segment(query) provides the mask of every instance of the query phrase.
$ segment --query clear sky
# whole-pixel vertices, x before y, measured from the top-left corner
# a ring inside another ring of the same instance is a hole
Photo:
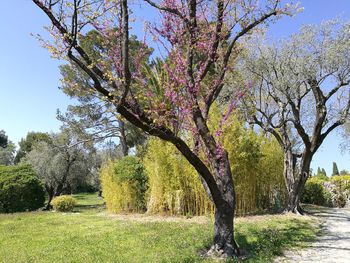
[[[5,130],[11,140],[17,142],[30,131],[57,131],[61,123],[55,119],[57,109],[65,110],[68,104],[72,103],[58,88],[60,84],[60,76],[58,68],[59,62],[51,58],[48,52],[40,46],[38,42],[30,33],[40,33],[45,37],[46,33],[42,27],[48,23],[48,18],[29,0],[18,0],[8,1],[0,1],[0,80],[0,129]],[[271,26],[267,35],[275,39],[287,36],[298,31],[302,24],[313,24],[339,16],[346,21],[350,19],[350,0],[299,0],[305,11],[292,18],[286,17]],[[314,159],[312,166],[315,170],[319,166],[324,167],[329,175],[332,168],[332,162],[336,161],[339,169],[345,169],[350,170],[350,154],[342,155],[339,149],[340,140],[337,134],[333,133],[326,140]]]

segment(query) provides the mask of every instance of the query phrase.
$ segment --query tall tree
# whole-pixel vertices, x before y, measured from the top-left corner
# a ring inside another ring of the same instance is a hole
[[[72,135],[65,131],[58,134],[52,134],[50,143],[42,141],[34,145],[32,150],[26,154],[24,161],[32,165],[41,180],[48,195],[48,202],[45,209],[50,209],[53,197],[61,195],[64,191],[69,189],[74,181],[78,180],[82,177],[86,177],[90,172],[90,167],[91,163],[86,153],[82,148],[80,144],[76,144],[76,139]]]
[[[229,0],[207,1],[189,0],[159,1],[144,0],[143,2],[160,13],[161,20],[149,26],[149,31],[158,45],[162,47],[164,57],[162,67],[167,73],[167,78],[163,79],[161,85],[155,89],[150,84],[152,80],[144,74],[142,62],[147,54],[147,47],[135,54],[131,54],[129,31],[130,24],[129,17],[130,8],[128,0],[106,1],[75,0],[71,1],[54,1],[32,0],[47,15],[53,25],[51,33],[56,36],[54,44],[44,44],[57,56],[63,56],[87,74],[92,85],[88,92],[112,104],[113,110],[134,125],[151,135],[156,136],[171,143],[178,149],[197,171],[215,206],[214,243],[211,250],[227,256],[238,254],[238,247],[234,239],[233,224],[235,205],[235,192],[228,155],[220,141],[220,131],[212,131],[208,125],[209,111],[224,86],[226,74],[231,67],[230,63],[237,53],[241,38],[245,36],[260,25],[290,11],[291,5],[286,8],[280,8],[280,0],[270,0],[259,3],[253,3],[249,0],[237,1]],[[111,58],[113,64],[111,68],[102,60],[96,60],[86,52],[77,35],[84,34],[89,27],[95,28],[109,46],[108,35],[112,34],[118,40],[115,45],[107,47],[104,55]],[[187,133],[192,133],[195,139],[193,144],[187,142],[185,138]],[[236,103],[232,103],[224,115],[222,124]],[[135,69],[131,71],[131,65],[135,65]]]
[[[340,171],[340,175],[350,175],[350,172],[347,170],[344,169]]]
[[[333,162],[333,165],[332,176],[335,176],[340,175],[339,172],[336,162]]]
[[[16,147],[14,143],[12,141],[8,140],[7,142],[7,146],[4,148],[0,147],[0,165],[4,165],[9,166],[7,165],[12,165],[14,160]]]
[[[246,70],[251,73],[248,78],[254,79],[253,86],[250,96],[245,97],[244,102],[247,107],[247,117],[249,121],[258,125],[275,136],[284,152],[284,173],[286,185],[288,192],[288,202],[285,210],[297,213],[302,213],[299,203],[301,194],[310,172],[310,165],[313,157],[327,136],[334,130],[345,123],[349,115],[350,103],[350,48],[350,23],[342,24],[332,21],[317,26],[305,26],[300,33],[281,43],[271,46],[262,45],[253,47],[246,61]]]
[[[78,104],[68,106],[67,112],[63,115],[59,110],[57,115],[58,119],[63,122],[64,126],[72,131],[80,138],[81,142],[92,142],[99,143],[111,138],[118,138],[119,142],[119,147],[124,156],[128,155],[129,149],[134,146],[141,143],[145,140],[144,134],[136,127],[124,119],[117,113],[113,109],[113,104],[100,98],[88,91],[92,89],[93,83],[88,79],[90,78],[77,64],[66,64],[59,67],[62,77],[62,83],[61,90],[70,97],[78,100]],[[102,35],[96,30],[92,30],[84,35],[78,35],[79,40],[86,53],[95,60],[101,60],[111,70],[114,61],[109,57],[103,55],[110,46],[116,45],[118,40],[114,35],[117,29],[111,29],[111,34],[107,34],[108,39],[104,39]],[[136,40],[136,36],[130,36],[130,49],[131,55],[135,55],[138,51],[145,52],[143,43]],[[152,50],[148,49],[147,53],[142,63],[147,63]],[[135,70],[135,65],[131,65],[131,70]]]
[[[316,175],[320,175],[321,173],[321,168],[319,167],[318,166]]]
[[[26,136],[26,138],[22,138],[20,142],[19,143],[19,149],[16,154],[14,161],[15,164],[19,163],[23,157],[33,149],[36,143],[43,142],[51,143],[51,139],[49,135],[50,134],[39,132],[29,132]]]

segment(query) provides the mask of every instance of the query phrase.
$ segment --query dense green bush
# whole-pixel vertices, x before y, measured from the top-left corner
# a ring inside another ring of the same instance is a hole
[[[128,156],[119,160],[115,163],[111,162],[101,169],[100,175],[103,195],[105,199],[107,208],[111,212],[140,212],[145,210],[146,206],[145,197],[145,193],[147,189],[148,181],[147,177],[144,171],[144,168],[141,162],[137,157],[132,156]]]
[[[45,197],[45,193],[42,184],[33,170],[29,165],[19,165],[17,166],[0,166],[0,212],[9,213],[15,212],[36,210],[37,209],[44,206]]]
[[[72,196],[68,195],[63,195],[61,196],[55,197],[52,202],[53,208],[57,211],[64,212],[68,212],[73,211],[74,207],[76,206],[77,202]]]
[[[331,194],[330,193],[324,186],[324,182],[326,182],[326,181],[319,178],[313,177],[307,180],[301,199],[301,202],[305,203],[318,205],[325,206],[332,206]]]

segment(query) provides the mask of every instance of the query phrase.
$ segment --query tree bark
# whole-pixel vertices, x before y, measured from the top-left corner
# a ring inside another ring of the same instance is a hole
[[[310,150],[306,149],[305,148],[300,164],[298,174],[293,183],[293,184],[289,185],[288,190],[288,198],[286,208],[286,212],[290,212],[302,215],[306,212],[301,208],[300,203],[301,196],[306,182],[308,178],[310,171],[310,166],[313,155],[313,154]],[[293,168],[293,172],[295,173],[295,165]],[[295,163],[294,160],[293,163]]]
[[[300,202],[301,196],[305,185],[306,179],[307,181],[307,176],[301,175],[307,173],[301,173],[296,183],[294,184],[293,189],[292,191],[288,193],[288,199],[286,209],[285,211],[287,212],[291,212],[297,214],[302,215],[306,212],[301,208],[300,204]]]
[[[293,190],[289,192],[288,193],[288,197],[287,204],[285,210],[285,212],[290,212],[296,214],[303,215],[304,213],[303,209],[300,206],[300,197],[301,195],[296,191],[297,185],[295,185],[297,184],[293,185]]]
[[[45,186],[46,191],[48,194],[48,201],[47,205],[46,205],[44,210],[50,210],[52,207],[51,202],[54,196],[54,189],[51,187]]]
[[[235,201],[235,193],[232,175],[229,161],[227,152],[224,152],[222,158],[223,159],[216,160],[215,168],[216,174],[215,179],[222,198],[218,200],[214,200],[215,210],[214,235],[214,240],[213,245],[208,252],[208,255],[212,256],[213,254],[222,257],[231,257],[239,255],[239,248],[234,238],[234,223]]]
[[[299,213],[298,208],[297,194],[295,190],[296,190],[296,181],[297,181],[295,177],[296,176],[295,169],[295,165],[294,156],[291,148],[287,147],[289,148],[285,149],[284,156],[284,177],[287,193],[287,201],[285,207],[285,212]]]
[[[209,256],[215,255],[225,257],[239,256],[239,249],[234,239],[234,226],[233,222],[234,218],[234,211],[230,209],[225,209],[216,207],[215,215],[214,230],[214,242],[208,253]]]

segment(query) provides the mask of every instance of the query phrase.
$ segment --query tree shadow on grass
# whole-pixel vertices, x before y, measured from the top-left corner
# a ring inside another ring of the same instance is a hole
[[[282,228],[267,226],[267,228],[257,229],[252,226],[247,230],[247,234],[240,233],[239,228],[236,234],[237,240],[241,247],[246,250],[247,257],[243,262],[270,262],[274,257],[282,255],[284,250],[288,248],[301,246],[301,243],[306,244],[314,241],[316,237],[315,232],[313,229],[312,223],[308,222],[300,221],[296,219],[292,219],[290,224],[280,227]],[[318,235],[322,235],[321,230],[316,233]]]
[[[99,211],[105,210],[105,204],[103,198],[96,195],[78,194],[74,195],[74,197],[77,201],[77,205],[75,207],[74,211],[77,212],[85,212],[92,211],[96,212],[96,210]]]
[[[75,212],[79,213],[83,212],[94,211],[99,210],[97,211],[102,211],[106,209],[106,208],[105,204],[95,205],[83,204],[79,204],[75,206],[74,211]]]

